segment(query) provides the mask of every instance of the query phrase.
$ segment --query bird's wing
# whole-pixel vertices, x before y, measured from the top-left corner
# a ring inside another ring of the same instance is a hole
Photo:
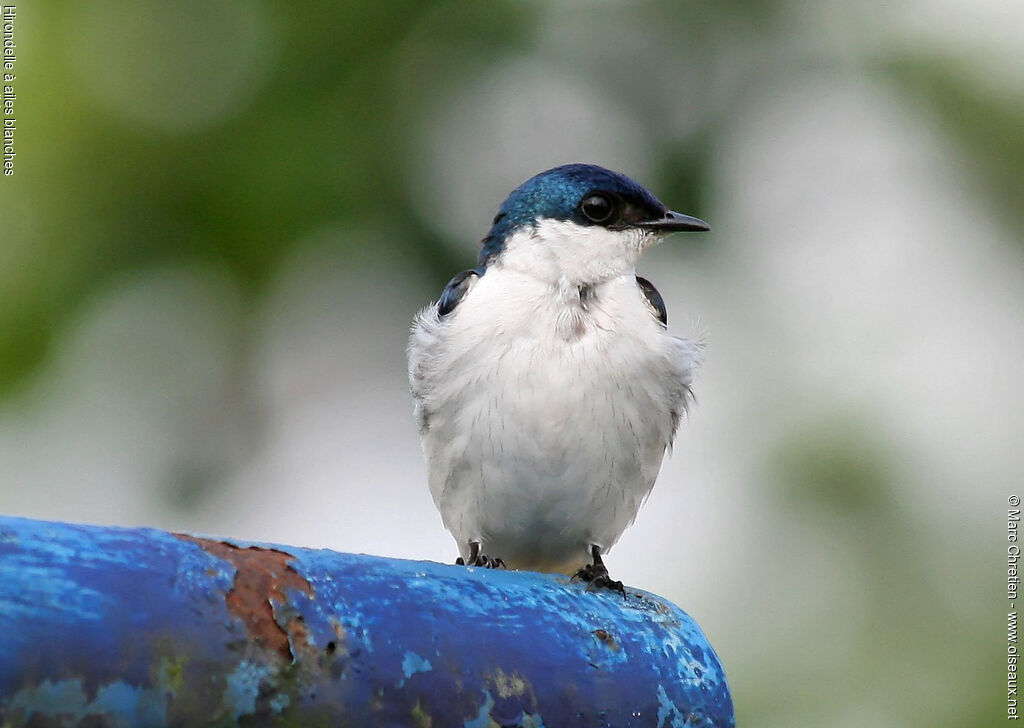
[[[447,284],[438,301],[438,315],[443,317],[449,314],[458,304],[474,282],[483,272],[478,269],[471,269],[459,273]]]
[[[438,368],[437,356],[446,334],[449,316],[482,273],[479,269],[471,269],[458,274],[447,284],[438,301],[421,310],[414,319],[407,352],[408,356],[410,389],[415,401],[417,419],[421,433],[426,432],[430,424],[434,389],[442,372]]]
[[[665,326],[667,326],[667,310],[663,298],[650,281],[637,275],[636,278],[637,283],[653,315]]]
[[[669,440],[669,446],[674,439],[680,420],[694,400],[692,389],[694,375],[702,360],[703,342],[677,337],[670,337],[670,361],[672,366],[666,370],[663,384],[671,420],[671,436]]]
[[[694,399],[691,387],[695,371],[700,365],[703,347],[703,341],[669,336],[669,358],[670,366],[664,370],[662,386],[671,419],[671,430],[668,444],[671,445],[681,419]],[[663,298],[651,282],[637,275],[636,281],[650,312],[663,326],[667,328],[667,311]]]

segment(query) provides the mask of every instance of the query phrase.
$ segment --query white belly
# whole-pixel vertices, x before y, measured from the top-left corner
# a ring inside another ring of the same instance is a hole
[[[428,418],[423,440],[433,498],[465,556],[470,541],[480,541],[482,552],[515,568],[570,572],[587,563],[592,544],[607,551],[631,522],[653,485],[679,412],[680,341],[668,335],[647,309],[631,276],[601,284],[584,302],[559,300],[549,287],[519,274],[489,272],[476,283],[460,306],[444,322],[419,321],[409,354],[420,359],[420,405]]]

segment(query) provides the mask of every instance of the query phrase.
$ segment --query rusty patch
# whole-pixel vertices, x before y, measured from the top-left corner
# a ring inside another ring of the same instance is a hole
[[[618,651],[619,647],[614,638],[610,633],[603,629],[597,629],[592,632],[601,642],[614,651]]]
[[[332,617],[330,623],[337,639],[329,642],[327,646],[327,651],[331,653],[340,648],[344,649],[344,645],[346,638],[346,634],[343,625],[337,619]]]
[[[290,663],[295,658],[291,646],[293,641],[306,639],[306,629],[300,618],[289,619],[286,630],[276,622],[272,600],[282,603],[287,602],[286,589],[294,589],[312,596],[312,590],[308,582],[289,565],[294,557],[283,551],[257,547],[241,548],[229,543],[182,534],[174,534],[177,538],[197,544],[205,551],[232,564],[236,571],[233,583],[225,598],[228,611],[242,621],[250,638],[267,650],[274,652]]]

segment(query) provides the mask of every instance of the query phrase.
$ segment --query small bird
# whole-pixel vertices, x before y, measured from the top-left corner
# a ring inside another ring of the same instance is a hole
[[[456,563],[570,574],[595,586],[623,590],[621,582],[611,580],[602,558],[631,523],[654,485],[666,449],[671,447],[681,417],[690,402],[692,375],[700,360],[700,344],[668,334],[664,300],[652,284],[634,273],[643,252],[675,231],[708,231],[704,221],[667,209],[652,193],[626,176],[595,165],[571,164],[541,172],[515,189],[502,204],[482,245],[477,267],[457,274],[434,302],[414,317],[408,349],[409,375],[432,497],[461,554]]]

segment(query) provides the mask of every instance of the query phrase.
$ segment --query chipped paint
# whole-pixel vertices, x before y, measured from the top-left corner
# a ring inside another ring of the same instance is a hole
[[[157,675],[157,683],[165,689],[172,697],[176,695],[183,683],[183,674],[185,662],[184,657],[171,658],[163,656],[160,660]]]
[[[598,628],[600,629],[593,630],[593,633],[598,640],[604,645],[617,653],[620,649],[613,636],[608,631]]]
[[[277,693],[269,702],[269,706],[272,712],[276,713],[280,713],[290,705],[291,699],[289,695],[285,693]]]
[[[275,682],[277,670],[268,665],[255,663],[244,659],[232,672],[227,675],[225,688],[223,694],[223,704],[236,722],[242,717],[257,714],[257,701],[263,685],[272,686]]]
[[[99,686],[93,699],[88,699],[81,680],[67,679],[57,682],[45,681],[17,692],[6,701],[5,709],[0,714],[4,719],[3,726],[12,725],[11,718],[19,719],[16,724],[48,724],[49,720],[67,718],[72,725],[78,725],[93,717],[103,718],[112,723],[134,726],[159,726],[167,724],[166,705],[166,692],[159,687],[142,688],[118,681]]]
[[[128,727],[226,723],[353,726],[382,725],[540,728],[544,725],[731,728],[734,724],[731,700],[720,662],[698,627],[685,613],[656,596],[630,589],[628,596],[590,592],[557,576],[459,567],[303,549],[174,536],[165,532],[78,526],[0,517],[0,612],[8,619],[0,636],[0,725],[97,723]]]
[[[500,668],[496,668],[493,678],[496,691],[501,698],[507,698],[520,696],[525,694],[530,688],[529,684],[520,676],[514,672],[510,673],[505,673]]]
[[[412,724],[413,728],[433,728],[433,722],[432,718],[424,709],[420,701],[417,701],[413,707],[410,716],[413,722]]]
[[[61,712],[74,716],[76,724],[84,714],[87,703],[85,693],[80,682],[74,679],[52,682],[45,678],[40,684],[27,687],[11,696],[7,702],[7,709],[16,715],[20,714],[23,721],[27,722],[35,714],[49,716],[44,706],[60,706]]]
[[[428,672],[433,669],[430,660],[422,657],[410,651],[405,653],[402,664],[402,668],[405,680],[417,673]]]
[[[227,609],[243,622],[250,637],[258,644],[278,654],[289,663],[294,660],[292,645],[296,639],[302,637],[303,626],[299,620],[291,619],[283,627],[275,617],[274,603],[287,603],[286,589],[295,589],[310,595],[310,586],[291,567],[292,556],[283,550],[253,546],[242,548],[233,544],[184,534],[174,534],[177,538],[197,544],[205,551],[231,563],[236,570],[232,585],[226,596]],[[289,634],[298,631],[298,635]]]
[[[495,721],[491,719],[490,714],[495,705],[495,701],[490,691],[484,691],[484,700],[477,712],[473,717],[468,719],[463,722],[463,728],[502,728]]]

